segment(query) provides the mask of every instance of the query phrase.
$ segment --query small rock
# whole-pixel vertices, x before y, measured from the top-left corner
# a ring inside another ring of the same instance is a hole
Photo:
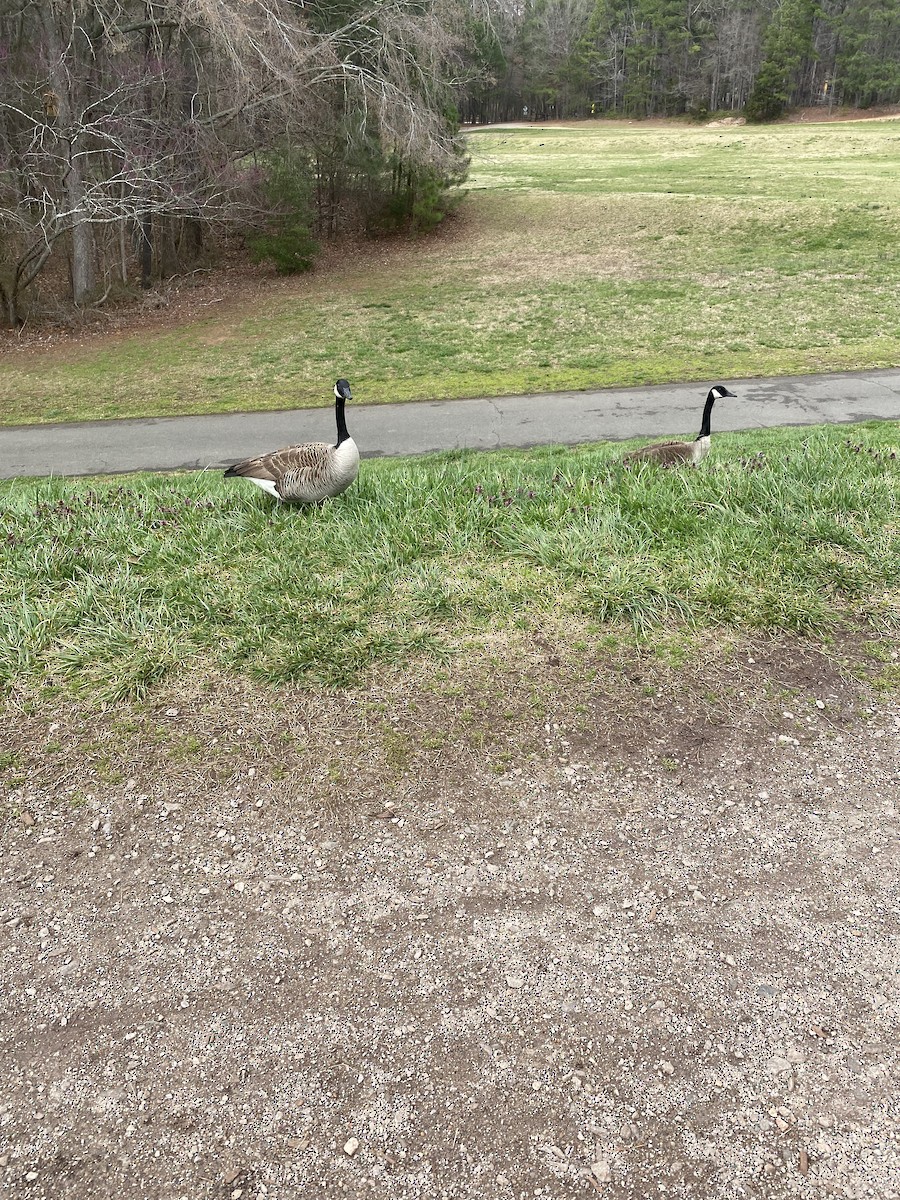
[[[21,820],[22,824],[26,829],[34,826],[36,822],[34,817],[29,811],[23,811],[21,814]]]
[[[603,1183],[609,1182],[611,1177],[611,1172],[609,1164],[606,1160],[598,1160],[591,1164],[590,1170],[592,1175],[598,1182]]]
[[[231,1185],[238,1179],[241,1173],[241,1168],[232,1166],[224,1172],[223,1180],[226,1185]]]
[[[674,1075],[674,1066],[670,1061],[664,1060],[659,1063],[659,1069],[662,1074],[669,1076]]]
[[[791,1063],[786,1059],[778,1056],[774,1056],[767,1062],[767,1070],[773,1074],[777,1074],[787,1072],[791,1070]]]
[[[351,1137],[344,1145],[343,1149],[344,1153],[350,1157],[353,1157],[357,1152],[360,1146],[359,1140],[355,1137]]]
[[[524,979],[520,976],[507,976],[506,979],[507,986],[512,989],[521,989],[524,984]]]
[[[806,1150],[800,1150],[799,1157],[798,1168],[801,1174],[805,1176],[808,1172],[809,1168],[809,1156]]]

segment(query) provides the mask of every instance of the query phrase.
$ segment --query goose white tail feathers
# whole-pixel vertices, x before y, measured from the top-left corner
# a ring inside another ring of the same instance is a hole
[[[622,460],[624,464],[650,462],[660,466],[669,467],[685,464],[696,465],[708,454],[711,442],[711,412],[716,399],[736,396],[724,385],[718,384],[713,386],[707,394],[700,431],[695,441],[671,441],[643,447],[624,456]]]
[[[338,379],[334,387],[337,440],[334,445],[323,443],[308,443],[296,445],[236,463],[224,472],[225,477],[244,477],[281,501],[315,503],[342,493],[355,481],[359,468],[359,453],[356,444],[348,434],[345,417],[345,401],[353,398],[347,379]]]
[[[251,475],[247,475],[246,478],[267,493],[277,499],[280,499],[280,497],[275,484],[272,480],[268,479],[257,478]],[[237,471],[233,473],[237,476]]]

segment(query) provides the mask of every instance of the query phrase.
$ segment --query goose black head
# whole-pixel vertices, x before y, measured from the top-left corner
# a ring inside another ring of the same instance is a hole
[[[713,406],[716,399],[727,397],[737,398],[725,385],[716,384],[709,390],[704,407],[701,428],[697,441],[709,439],[711,430],[711,415]]]
[[[336,399],[341,399],[348,400],[352,399],[350,384],[346,379],[340,378],[336,382],[334,393]]]

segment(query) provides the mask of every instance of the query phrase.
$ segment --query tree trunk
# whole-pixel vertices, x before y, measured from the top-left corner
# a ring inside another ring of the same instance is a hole
[[[57,14],[53,5],[48,3],[41,8],[41,18],[49,60],[49,77],[56,104],[55,129],[64,149],[65,167],[60,183],[64,193],[71,239],[70,273],[73,299],[76,305],[84,305],[93,294],[95,281],[95,254],[93,230],[84,206],[85,186],[79,154],[81,137],[76,120],[75,85],[65,61],[65,42],[57,21]],[[72,32],[72,46],[76,45],[79,34]]]
[[[0,308],[2,308],[2,319],[3,323],[13,329],[19,323],[18,316],[18,310],[14,291],[7,289],[0,281]]]
[[[145,213],[141,218],[139,226],[140,236],[140,250],[141,288],[149,288],[152,283],[153,251],[153,221],[151,213]]]

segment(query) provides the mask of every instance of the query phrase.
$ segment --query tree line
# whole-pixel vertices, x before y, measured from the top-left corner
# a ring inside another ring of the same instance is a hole
[[[867,105],[900,102],[900,0],[0,0],[0,323],[14,326],[52,302],[82,308],[206,263],[227,237],[239,237],[249,253],[287,272],[309,267],[319,241],[362,228],[374,234],[431,228],[449,209],[452,187],[464,178],[466,162],[458,134],[459,118],[467,122],[614,115],[645,116],[744,110],[750,119],[775,119],[789,106],[813,103]]]
[[[744,111],[750,120],[775,120],[791,107],[840,104],[863,107],[900,102],[900,0],[527,0],[502,6],[491,24],[481,23],[474,40],[486,73],[467,90],[460,108],[465,122],[482,123],[528,117],[538,120],[609,115],[641,117]]]

